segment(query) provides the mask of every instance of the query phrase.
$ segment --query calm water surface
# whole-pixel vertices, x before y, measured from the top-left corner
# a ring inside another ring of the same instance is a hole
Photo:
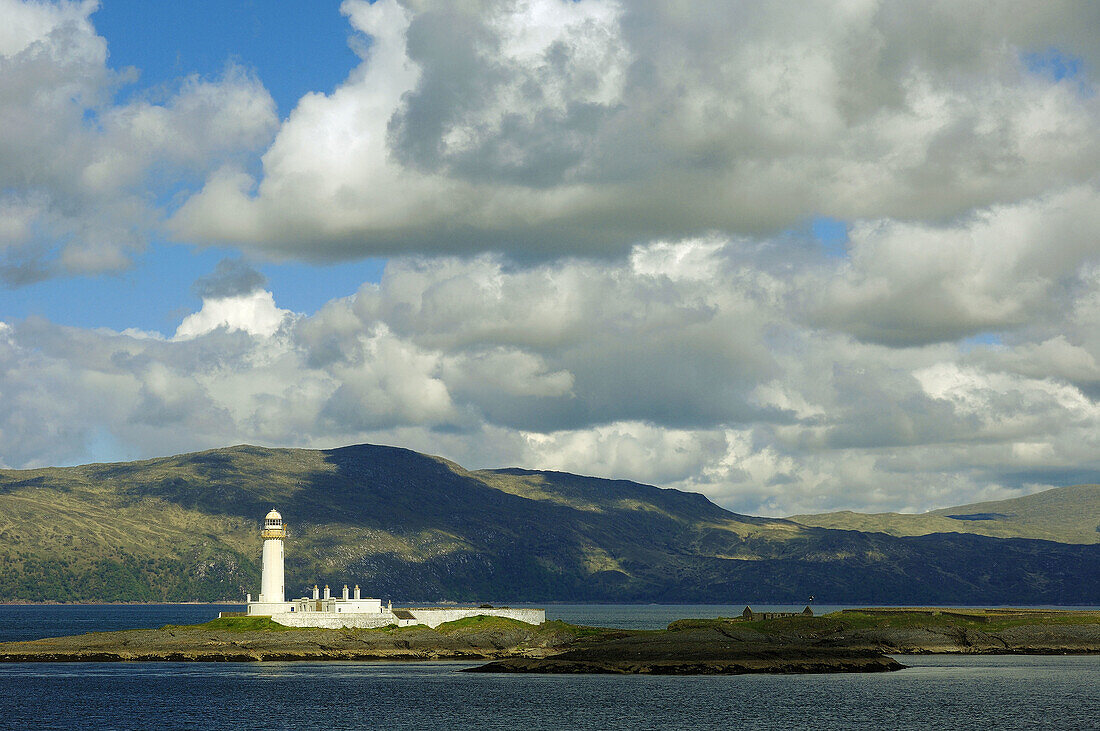
[[[902,659],[913,667],[902,672],[881,674],[701,677],[488,675],[459,673],[454,663],[120,663],[0,664],[0,723],[6,728],[72,728],[143,729],[147,728],[248,729],[305,727],[407,729],[682,729],[686,728],[815,729],[913,728],[980,729],[1096,728],[1100,714],[1100,657],[978,657],[926,656]]]
[[[494,729],[682,729],[686,728],[819,729],[939,728],[946,729],[1100,729],[1100,656],[1010,657],[909,656],[899,658],[910,669],[886,674],[697,677],[480,675],[457,672],[468,665],[447,663],[0,663],[0,728],[247,729],[303,727],[409,729],[479,728]],[[0,607],[0,627],[6,634],[34,632],[52,634],[205,621],[221,609],[207,605],[92,607]],[[731,615],[730,607],[630,607],[602,605],[557,605],[547,613],[580,623],[626,626],[663,626],[678,617]]]

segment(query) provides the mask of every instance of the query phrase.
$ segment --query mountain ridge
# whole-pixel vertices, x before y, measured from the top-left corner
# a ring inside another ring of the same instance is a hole
[[[519,468],[469,471],[450,461],[396,447],[357,445],[327,450],[281,449],[239,445],[149,460],[0,472],[0,600],[238,600],[258,587],[261,516],[276,505],[290,525],[287,558],[288,595],[300,595],[315,583],[360,583],[369,594],[409,600],[508,601],[739,602],[802,603],[813,593],[820,602],[1100,604],[1100,572],[1079,570],[1100,562],[1100,547],[963,534],[903,537],[800,525],[794,521],[733,514],[699,495],[630,482]]]
[[[850,511],[790,516],[790,520],[804,525],[827,528],[880,532],[901,537],[953,532],[1001,538],[1023,538],[1055,541],[1062,543],[1091,544],[1100,543],[1100,485],[1086,484],[1053,488],[1020,497],[936,509],[918,514],[896,513],[862,513]]]

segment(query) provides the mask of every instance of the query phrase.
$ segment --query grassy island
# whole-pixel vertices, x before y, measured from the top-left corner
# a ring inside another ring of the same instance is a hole
[[[818,616],[744,617],[677,620],[663,630],[630,630],[579,626],[552,620],[537,626],[502,618],[477,616],[443,624],[434,629],[422,626],[351,629],[289,628],[262,617],[216,619],[205,624],[110,632],[0,644],[0,661],[144,661],[447,660],[490,661],[470,671],[503,672],[708,674],[887,671],[905,667],[890,655],[925,653],[1042,654],[1100,653],[1100,612],[923,608],[872,608]]]

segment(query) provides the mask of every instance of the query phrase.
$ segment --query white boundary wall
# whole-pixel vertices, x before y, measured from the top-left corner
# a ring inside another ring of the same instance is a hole
[[[346,628],[376,628],[392,625],[407,626],[414,623],[404,620],[400,620],[390,611],[384,610],[380,613],[290,612],[277,612],[269,615],[274,622],[291,627],[317,627],[333,629]],[[476,616],[504,617],[535,625],[545,622],[545,610],[526,608],[443,608],[423,607],[406,609],[419,624],[434,628],[443,623]]]
[[[288,602],[252,602],[247,605],[246,613],[250,616],[254,615],[259,616],[270,616],[281,613],[289,612],[293,604]]]
[[[537,625],[545,621],[545,609],[519,608],[413,608],[407,610],[421,623],[433,628],[443,623],[476,616],[502,617],[516,620],[530,624]]]
[[[271,615],[272,620],[283,625],[293,627],[316,627],[332,629],[347,628],[376,628],[399,624],[397,619],[391,612],[373,613],[296,612],[284,612]]]

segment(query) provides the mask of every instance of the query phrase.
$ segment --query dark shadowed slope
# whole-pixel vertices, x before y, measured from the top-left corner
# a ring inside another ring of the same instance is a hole
[[[471,472],[445,460],[391,447],[363,445],[331,450],[290,450],[242,446],[130,463],[0,472],[0,600],[153,600],[238,599],[258,589],[259,519],[276,505],[291,526],[287,557],[288,593],[301,596],[313,583],[360,583],[368,594],[405,600],[801,602],[814,593],[820,602],[1005,603],[1100,603],[1099,547],[954,535],[907,538],[805,527],[789,521],[742,516],[723,510],[699,495],[620,481],[517,469]]]

